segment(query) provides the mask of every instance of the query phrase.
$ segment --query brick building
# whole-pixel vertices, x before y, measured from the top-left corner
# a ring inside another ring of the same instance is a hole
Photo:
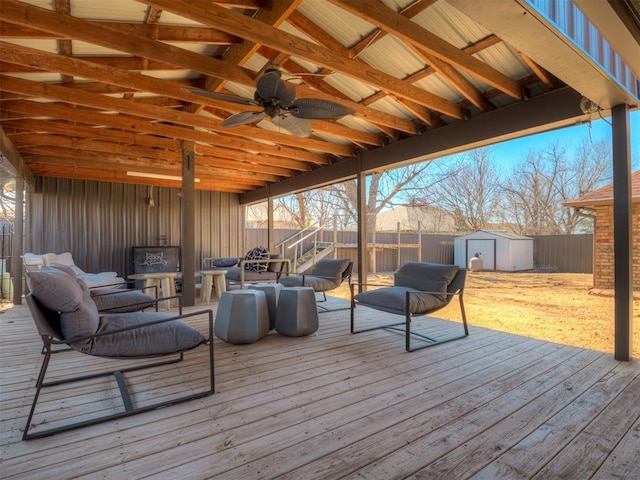
[[[576,208],[595,216],[594,239],[594,288],[609,289],[614,289],[614,264],[613,183],[589,193],[575,200],[565,203],[565,206]],[[634,290],[640,290],[640,170],[632,174],[632,239],[633,285]]]

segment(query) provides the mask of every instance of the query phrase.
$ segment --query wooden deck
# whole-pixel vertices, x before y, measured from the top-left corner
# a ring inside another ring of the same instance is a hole
[[[496,478],[640,479],[640,361],[619,364],[611,355],[475,327],[468,338],[406,354],[402,336],[381,330],[352,335],[348,332],[348,311],[323,313],[318,333],[305,338],[286,338],[273,333],[253,345],[235,346],[215,340],[216,395],[112,422],[26,442],[20,441],[41,361],[41,345],[25,305],[0,314],[1,478],[39,479],[96,478],[118,479],[157,478],[291,479]],[[102,380],[74,387],[52,387],[43,394],[33,429],[66,421],[71,409],[85,416],[118,406],[115,384]],[[188,355],[182,364],[130,377],[140,402],[205,385],[207,351],[203,348]],[[53,356],[51,371],[54,375],[100,370],[113,363],[69,352]],[[433,319],[429,323],[432,332],[459,329],[461,324]],[[383,319],[380,313],[358,307],[357,317],[365,322]],[[192,323],[205,331],[204,319]]]

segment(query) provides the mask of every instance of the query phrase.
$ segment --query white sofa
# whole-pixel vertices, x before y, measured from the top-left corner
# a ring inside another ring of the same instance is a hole
[[[22,256],[24,265],[27,271],[32,270],[40,270],[42,266],[50,266],[55,263],[69,266],[76,274],[81,279],[87,284],[88,288],[107,287],[117,288],[125,283],[124,278],[118,276],[116,272],[109,272],[91,273],[85,272],[75,265],[71,252],[66,252],[60,254],[50,253],[39,255],[41,254],[26,253]]]

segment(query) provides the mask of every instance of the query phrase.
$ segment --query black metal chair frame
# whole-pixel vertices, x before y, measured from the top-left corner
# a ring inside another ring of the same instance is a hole
[[[174,316],[161,320],[124,328],[101,334],[96,334],[74,339],[74,341],[83,341],[130,330],[145,328],[153,325],[200,315],[207,314],[209,335],[203,344],[208,346],[209,352],[209,386],[207,390],[140,407],[135,406],[124,377],[125,373],[176,363],[183,361],[185,351],[163,355],[116,358],[120,360],[135,360],[165,357],[177,355],[177,358],[140,366],[112,370],[95,374],[70,377],[45,383],[46,372],[53,352],[51,349],[52,345],[68,344],[67,340],[58,340],[61,336],[51,325],[36,299],[31,294],[27,294],[25,298],[44,344],[45,355],[36,384],[36,390],[23,434],[22,440],[41,438],[87,426],[118,419],[212,395],[215,391],[213,337],[213,310],[203,310]],[[35,433],[29,433],[32,420],[42,388],[80,381],[113,375],[118,385],[123,405],[124,411],[62,426],[39,431]]]
[[[459,339],[469,336],[469,333],[463,299],[464,286],[466,278],[466,269],[460,269],[447,288],[447,299],[444,304],[427,312],[418,314],[412,314],[409,310],[411,295],[417,296],[426,294],[433,295],[439,295],[443,292],[406,292],[405,309],[405,317],[404,321],[358,329],[355,328],[355,308],[359,303],[355,298],[355,286],[364,287],[372,286],[381,287],[389,287],[389,285],[359,283],[355,284],[350,284],[351,294],[351,303],[350,330],[352,334],[381,329],[390,330],[400,332],[405,334],[405,348],[408,353],[417,350]],[[437,338],[416,332],[411,331],[411,322],[413,317],[425,316],[429,315],[449,305],[455,295],[458,297],[462,317],[463,333],[444,337]],[[418,337],[428,343],[417,346],[413,346],[411,342],[412,337]],[[360,305],[398,315],[396,312],[364,303]],[[404,328],[398,327],[404,324]]]

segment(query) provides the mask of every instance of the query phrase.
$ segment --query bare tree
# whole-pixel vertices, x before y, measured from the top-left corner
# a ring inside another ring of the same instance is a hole
[[[431,194],[431,202],[450,212],[454,219],[456,232],[466,232],[487,228],[495,218],[495,212],[500,196],[500,172],[490,156],[491,148],[480,148],[447,160],[448,165],[441,178],[438,182],[434,182],[434,188]]]
[[[572,233],[581,228],[588,228],[585,219],[563,206],[563,202],[577,198],[594,189],[602,183],[608,170],[610,145],[604,141],[593,143],[586,140],[577,148],[573,159],[569,159],[567,146],[554,142],[541,151],[529,150],[524,160],[514,168],[505,183],[500,210],[503,216],[504,221],[513,225],[516,233],[532,235]]]
[[[441,176],[427,174],[427,170],[432,171],[439,167],[430,162],[422,162],[379,173],[375,173],[367,176],[367,232],[375,232],[377,215],[384,209],[394,206],[402,193],[402,204],[406,203],[408,199],[414,199],[418,197],[420,192],[430,191],[432,185]],[[357,188],[355,180],[328,187],[340,209],[346,213],[347,221],[351,223],[355,222],[357,217]]]
[[[603,185],[603,183],[611,178],[611,147],[610,142],[603,140],[594,143],[585,138],[577,148],[567,171],[561,177],[557,186],[558,196],[563,203],[580,197]],[[575,209],[563,207],[560,211],[558,222],[563,233],[571,234],[580,231],[590,231],[593,227],[593,222],[581,215]]]

